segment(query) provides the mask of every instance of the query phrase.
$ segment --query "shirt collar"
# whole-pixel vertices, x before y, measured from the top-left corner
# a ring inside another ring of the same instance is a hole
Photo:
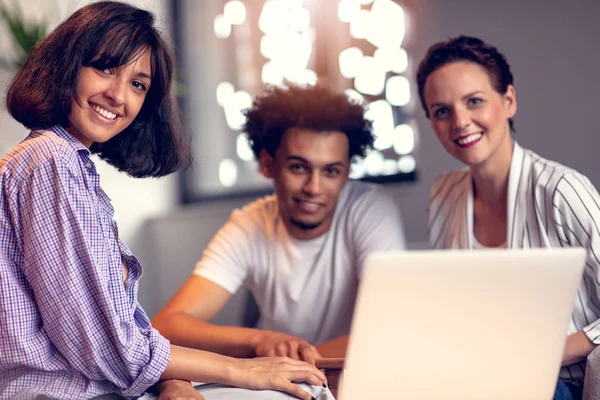
[[[77,151],[83,151],[90,155],[90,150],[77,139],[63,128],[61,125],[56,125],[49,128],[49,131],[53,132],[58,136],[64,139]]]

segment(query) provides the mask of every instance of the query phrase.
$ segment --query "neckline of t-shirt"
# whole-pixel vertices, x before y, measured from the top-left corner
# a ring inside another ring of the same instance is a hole
[[[306,240],[298,239],[290,235],[292,241],[296,247],[303,248],[308,248],[317,247],[322,245],[326,239],[327,235],[328,232],[326,232],[321,235],[315,238]]]

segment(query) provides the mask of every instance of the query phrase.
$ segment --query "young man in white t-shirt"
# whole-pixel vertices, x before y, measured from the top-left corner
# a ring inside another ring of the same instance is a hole
[[[344,357],[357,289],[366,256],[374,252],[405,249],[400,213],[393,201],[376,186],[360,182],[348,182],[351,160],[364,155],[374,142],[370,121],[364,118],[364,107],[346,96],[319,86],[301,87],[292,85],[284,88],[274,86],[256,100],[248,112],[245,130],[263,175],[274,181],[275,193],[233,212],[230,219],[213,238],[191,276],[153,321],[154,326],[173,343],[239,357],[268,356],[280,355],[313,362],[319,357]],[[243,284],[250,289],[259,307],[264,329],[218,326],[208,323]]]

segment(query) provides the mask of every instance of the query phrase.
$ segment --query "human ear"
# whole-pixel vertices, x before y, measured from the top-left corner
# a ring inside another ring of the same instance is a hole
[[[259,165],[260,171],[262,175],[269,179],[273,177],[273,162],[274,162],[273,158],[265,149],[261,149],[259,156]]]
[[[508,85],[506,92],[503,96],[506,112],[507,110],[507,117],[512,118],[516,114],[517,108],[516,91],[513,85]]]

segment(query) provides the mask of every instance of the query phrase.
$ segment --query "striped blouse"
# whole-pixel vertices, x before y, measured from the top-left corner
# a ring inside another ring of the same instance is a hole
[[[588,178],[574,170],[555,162],[549,161],[530,151],[522,148],[515,141],[508,182],[507,247],[515,249],[523,248],[582,247],[588,250],[586,265],[568,330],[568,334],[583,330],[593,344],[600,344],[600,230],[600,196]],[[433,184],[429,204],[429,239],[432,249],[470,249],[474,248],[473,223],[473,192],[469,168],[446,173],[437,178]],[[584,377],[585,361],[562,369],[560,376],[565,379],[579,380]]]

